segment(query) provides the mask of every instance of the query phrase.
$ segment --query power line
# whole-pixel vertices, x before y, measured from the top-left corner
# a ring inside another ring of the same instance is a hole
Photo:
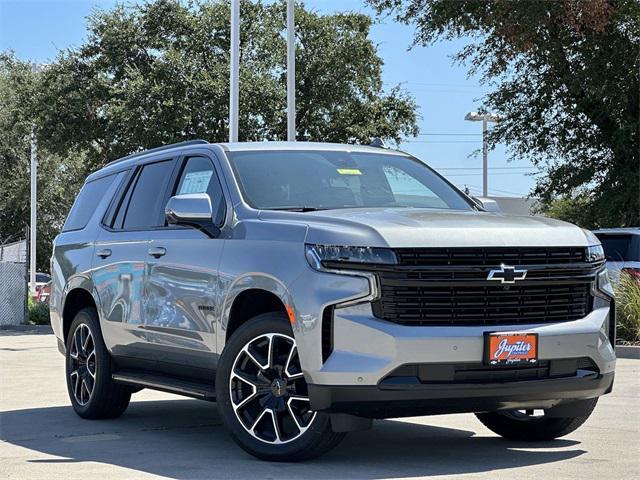
[[[518,196],[525,197],[529,194],[525,193],[509,191],[491,188],[489,192],[494,192],[503,194],[514,195]],[[465,186],[469,187],[469,188],[481,193],[482,192],[482,188],[474,185],[465,184]]]
[[[488,170],[503,170],[528,169],[526,170],[537,169],[534,167],[524,167],[510,166],[505,167],[489,167]],[[432,167],[441,170],[482,170],[482,167],[442,167],[444,168]]]
[[[482,136],[482,133],[436,133],[427,132],[423,133],[418,133],[419,136]]]
[[[453,140],[451,141],[430,140],[405,140],[401,143],[412,143],[435,144],[463,144],[461,143],[468,144],[477,144],[481,143],[477,141]]]
[[[450,174],[447,174],[447,176],[452,177],[473,176],[481,176],[484,174],[480,173],[454,173]],[[499,173],[494,173],[490,176],[496,176],[515,175],[519,175],[528,172],[497,172]]]
[[[460,88],[483,89],[488,90],[488,88],[484,86],[480,85],[456,84],[442,83],[419,82],[407,81],[400,81],[396,82],[390,81],[384,81],[383,83],[387,85],[391,85],[402,84],[419,86],[428,87],[439,87],[456,88]]]

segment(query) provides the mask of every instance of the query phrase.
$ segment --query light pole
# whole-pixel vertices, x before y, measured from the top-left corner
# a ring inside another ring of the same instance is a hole
[[[487,138],[488,122],[496,123],[500,121],[500,115],[489,113],[470,112],[465,115],[464,119],[468,121],[483,121],[483,131],[483,197],[488,197],[488,151]]]
[[[30,165],[30,238],[30,255],[29,264],[30,270],[29,283],[30,293],[34,295],[36,284],[36,224],[37,202],[37,142],[35,134],[35,128],[32,128],[30,139],[31,152]]]
[[[36,243],[37,233],[36,229],[37,223],[37,169],[38,165],[37,154],[37,140],[35,132],[35,125],[32,125],[30,140],[30,147],[31,151],[30,160],[30,222],[29,229],[30,245],[29,249],[30,253],[29,264],[29,287],[31,294],[35,294],[36,280]],[[37,64],[33,63],[31,67],[33,73],[36,74],[47,68],[47,64]]]
[[[295,108],[295,27],[294,14],[295,0],[287,0],[287,141],[296,141]]]
[[[229,116],[229,142],[238,142],[239,94],[239,70],[240,16],[240,0],[231,0],[231,31],[230,60],[230,93]]]

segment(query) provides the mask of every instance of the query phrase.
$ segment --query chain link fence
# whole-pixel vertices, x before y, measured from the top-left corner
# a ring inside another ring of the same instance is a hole
[[[21,241],[0,246],[0,326],[24,324],[26,319],[27,297],[28,292],[27,283],[27,243],[25,239]]]

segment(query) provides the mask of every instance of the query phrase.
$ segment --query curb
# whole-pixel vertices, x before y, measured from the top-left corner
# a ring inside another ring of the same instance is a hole
[[[640,346],[620,345],[616,345],[615,352],[617,358],[632,359],[640,359]]]
[[[53,331],[50,325],[28,325],[23,324],[19,325],[0,325],[0,331],[6,331],[26,333],[37,334],[52,334]]]

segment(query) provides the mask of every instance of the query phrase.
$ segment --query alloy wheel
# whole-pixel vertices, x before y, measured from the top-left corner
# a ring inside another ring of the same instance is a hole
[[[94,339],[89,326],[84,323],[79,324],[74,332],[69,354],[70,358],[70,371],[69,376],[71,386],[75,400],[79,405],[84,406],[89,402],[94,388],[97,364],[96,363],[96,355]]]
[[[305,433],[316,417],[316,412],[311,410],[307,386],[301,369],[295,340],[291,336],[273,333],[260,335],[246,343],[236,357],[231,371],[229,390],[232,407],[237,418],[245,430],[256,439],[269,444],[284,444],[295,440]]]

